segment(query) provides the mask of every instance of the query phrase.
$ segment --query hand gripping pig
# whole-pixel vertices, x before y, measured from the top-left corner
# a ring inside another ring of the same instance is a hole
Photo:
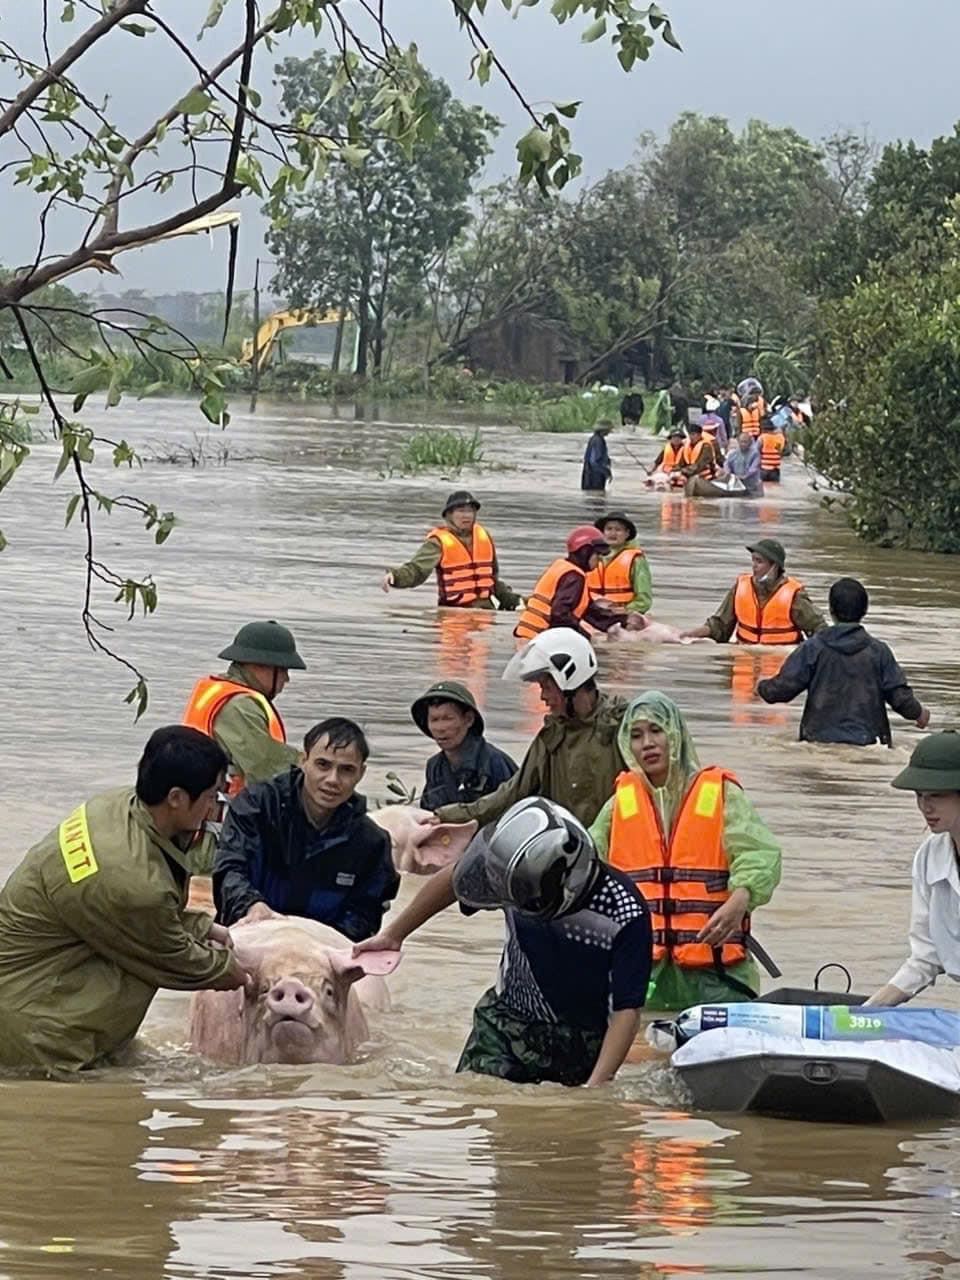
[[[373,821],[391,836],[393,860],[398,871],[424,875],[430,874],[457,861],[469,844],[477,829],[476,822],[457,824],[436,822],[432,813],[411,805],[390,805],[368,812]]]
[[[400,953],[369,952],[353,960],[350,941],[335,930],[312,920],[290,916],[236,926],[232,934],[237,957],[252,976],[248,990],[197,992],[192,998],[190,1035],[193,1050],[210,1060],[233,1065],[260,1063],[321,1063],[342,1064],[352,1060],[369,1033],[365,1012],[389,1008],[389,997],[383,976],[395,967]]]

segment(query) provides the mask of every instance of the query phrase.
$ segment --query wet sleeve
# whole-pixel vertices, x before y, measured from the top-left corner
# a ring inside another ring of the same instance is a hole
[[[275,741],[269,734],[266,711],[255,697],[237,696],[229,699],[213,722],[213,736],[226,753],[232,764],[243,773],[247,783],[264,781],[287,769],[298,760],[300,752],[296,746]]]
[[[730,588],[716,613],[707,619],[705,625],[709,628],[710,638],[719,643],[729,642],[735,631],[734,588]]]
[[[583,575],[575,571],[568,571],[561,576],[556,586],[551,605],[550,627],[569,627],[581,635],[586,635],[579,619],[573,613],[581,598],[583,583]]]
[[[519,607],[522,597],[501,578],[498,559],[495,554],[493,567],[494,581],[493,594],[503,611],[514,611]]]
[[[809,686],[816,664],[808,644],[804,643],[788,656],[777,675],[760,681],[757,686],[757,692],[762,699],[769,703],[789,702]]]
[[[481,827],[497,820],[511,805],[527,797],[540,794],[544,749],[538,738],[530,747],[518,772],[488,795],[468,804],[447,805],[436,811],[438,818],[443,822],[461,823],[476,819]]]
[[[207,916],[206,926],[192,912],[187,922],[177,893],[171,888],[168,894],[156,893],[147,900],[119,886],[102,894],[80,894],[68,902],[64,895],[64,916],[71,928],[96,952],[149,986],[179,990],[198,990],[216,985],[230,964],[231,952],[208,945],[205,940],[211,922]]]
[[[393,863],[390,838],[384,833],[379,859],[372,873],[359,888],[355,889],[346,902],[344,911],[337,921],[336,927],[355,943],[373,936],[380,931],[383,916],[396,896],[400,886],[400,878]]]
[[[389,569],[394,579],[394,586],[399,589],[413,588],[420,585],[427,580],[434,571],[441,558],[441,546],[435,538],[427,538],[412,558],[401,566]]]
[[[646,614],[652,606],[653,600],[652,578],[649,562],[645,556],[636,556],[631,567],[631,584],[634,598],[626,606],[627,613],[639,613]]]
[[[770,901],[781,875],[781,850],[779,844],[756,810],[744,791],[737,785],[728,781],[724,783],[724,845],[730,869],[729,889],[746,888],[749,894],[748,910],[752,911]]]
[[[621,928],[614,941],[611,954],[610,1002],[612,1011],[640,1008],[644,1005],[650,978],[652,959],[652,933],[649,915],[645,912],[643,916],[634,918]]]
[[[922,845],[914,860],[912,878],[912,893],[909,938],[910,956],[889,981],[910,995],[915,995],[925,988],[933,984],[944,969],[931,937],[930,926],[930,888],[923,870]]]
[[[897,662],[892,652],[886,644],[878,642],[880,649],[880,675],[881,687],[884,697],[893,710],[907,720],[916,721],[924,710],[908,683],[904,672]]]
[[[626,620],[626,612],[600,607],[592,599],[583,616],[583,621],[600,631],[605,632],[618,623],[622,625]],[[570,626],[574,625],[568,622],[561,624],[552,624]],[[582,628],[576,628],[582,632]]]
[[[612,827],[613,807],[616,798],[612,797],[606,801],[589,829],[589,833],[598,853],[605,861],[609,861],[609,846]]]
[[[805,589],[801,589],[795,594],[791,607],[791,619],[796,627],[808,637],[823,629],[828,625],[824,617],[814,606]]]
[[[233,799],[228,809],[218,845],[213,872],[213,891],[218,921],[228,927],[243,918],[254,903],[266,900],[256,886],[263,881],[263,843],[260,822],[260,801],[256,788],[245,790]]]

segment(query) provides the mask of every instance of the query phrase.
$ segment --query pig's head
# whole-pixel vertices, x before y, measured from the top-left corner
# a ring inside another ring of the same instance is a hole
[[[432,814],[415,806],[391,805],[371,813],[372,819],[390,835],[394,863],[398,871],[424,875],[430,874],[457,861],[466,849],[477,830],[477,822],[458,823],[436,823]]]
[[[288,927],[282,937],[265,946],[245,943],[237,932],[237,955],[253,978],[248,991],[199,992],[194,1000],[191,1034],[195,1050],[215,1060],[239,1064],[262,1063],[321,1063],[340,1064],[350,1061],[368,1034],[367,1023],[353,984],[365,977],[368,966],[376,973],[376,953],[372,953],[369,966],[363,956],[352,961],[347,950],[318,947],[314,939]]]

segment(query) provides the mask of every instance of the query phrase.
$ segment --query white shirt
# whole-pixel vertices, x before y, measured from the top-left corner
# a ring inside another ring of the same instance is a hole
[[[949,833],[931,834],[918,848],[913,862],[911,919],[909,937],[910,957],[889,981],[912,996],[933,983],[944,972],[955,981],[960,981],[960,873],[953,841]]]

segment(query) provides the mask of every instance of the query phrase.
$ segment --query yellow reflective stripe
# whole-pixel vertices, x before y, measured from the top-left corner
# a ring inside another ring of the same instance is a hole
[[[86,817],[86,807],[85,803],[60,824],[58,835],[60,849],[69,879],[75,884],[98,872],[99,868],[93,850]]]
[[[629,819],[636,817],[639,811],[635,785],[631,784],[620,787],[617,792],[617,806],[620,818]]]
[[[721,794],[721,784],[713,781],[704,781],[699,787],[694,809],[695,817],[710,818],[714,817]]]

